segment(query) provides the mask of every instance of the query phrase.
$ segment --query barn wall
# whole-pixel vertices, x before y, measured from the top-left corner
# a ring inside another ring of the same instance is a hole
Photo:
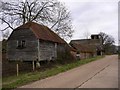
[[[56,58],[56,54],[55,43],[53,42],[40,40],[39,46],[40,44],[39,49],[40,47],[40,61],[47,60],[51,60]]]
[[[36,55],[38,55],[37,52],[38,52],[37,45],[38,45],[37,40],[35,36],[31,30],[27,29],[23,29],[21,30],[17,30],[13,31],[13,32],[8,40],[7,47],[7,58],[10,60],[22,60],[27,61],[36,60],[38,56]],[[21,49],[17,49],[17,41],[20,40],[25,40],[26,44],[25,48]]]
[[[66,44],[58,44],[57,53],[57,61],[62,64],[63,64],[71,62],[75,60],[74,56],[72,55],[70,51],[70,47]]]
[[[80,59],[84,59],[94,57],[94,53],[88,52],[84,53],[86,52],[81,52],[80,55]]]
[[[77,52],[73,51],[70,51],[71,54],[75,60],[78,59],[76,58]]]
[[[68,47],[64,44],[57,44],[57,53],[65,53],[65,52],[67,48]]]

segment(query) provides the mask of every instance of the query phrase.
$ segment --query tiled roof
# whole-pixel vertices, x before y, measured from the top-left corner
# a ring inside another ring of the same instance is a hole
[[[38,23],[33,22],[29,22],[25,24],[20,26],[14,30],[18,30],[26,28],[31,30],[35,35],[38,39],[40,39],[54,42],[61,43],[67,43],[62,39],[55,33],[46,26],[38,24]]]
[[[95,52],[95,46],[91,45],[87,45],[77,44],[75,43],[70,46],[74,47],[77,51],[82,52],[86,52],[91,53]]]

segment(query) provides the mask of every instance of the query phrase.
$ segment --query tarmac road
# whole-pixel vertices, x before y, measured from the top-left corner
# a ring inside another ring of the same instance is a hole
[[[20,88],[77,88],[75,89],[80,88],[118,88],[118,56],[116,55],[113,55],[109,56],[104,56],[106,57],[99,60],[95,61],[89,63],[76,68],[70,70],[66,72],[58,74],[59,75],[52,76],[45,79],[44,79],[31,83],[30,84],[19,87]]]

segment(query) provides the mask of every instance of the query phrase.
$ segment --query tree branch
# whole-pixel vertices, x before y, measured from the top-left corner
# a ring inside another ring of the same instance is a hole
[[[13,30],[15,29],[9,24],[10,23],[4,20],[5,19],[0,18],[3,22],[7,24],[9,27],[10,28]]]
[[[45,6],[48,2],[47,1],[37,13],[35,16],[32,20],[32,21],[35,20],[40,13],[44,8]]]

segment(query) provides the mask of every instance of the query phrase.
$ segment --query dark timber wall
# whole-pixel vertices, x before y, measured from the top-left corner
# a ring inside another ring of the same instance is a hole
[[[40,61],[47,60],[51,60],[56,58],[57,56],[55,55],[57,55],[56,51],[57,45],[55,44],[58,44],[53,42],[40,40],[39,49],[40,47],[39,53],[40,51]]]
[[[8,40],[7,49],[7,56],[9,60],[17,60],[28,61],[37,60],[38,56],[38,51],[37,47],[38,45],[37,40],[35,36],[31,30],[25,29],[21,29],[23,30],[17,30],[13,31],[13,32]],[[17,49],[17,41],[20,40],[25,40],[26,44],[25,48],[23,49]]]

